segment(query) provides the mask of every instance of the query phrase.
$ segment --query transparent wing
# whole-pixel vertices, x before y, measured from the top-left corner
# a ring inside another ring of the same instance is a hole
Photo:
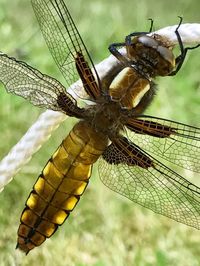
[[[143,206],[153,211],[190,226],[200,229],[200,189],[158,161],[151,156],[140,149],[132,143],[126,141],[126,146],[122,141],[120,145],[111,144],[105,151],[103,155],[99,160],[99,174],[102,181],[105,185],[114,191]]]
[[[168,120],[150,116],[140,116],[136,119],[129,119],[126,125],[130,130],[127,131],[128,138],[134,143],[149,153],[153,155],[168,161],[185,169],[200,173],[200,128],[194,127],[180,123]]]
[[[68,94],[62,84],[56,80],[42,73],[23,62],[18,61],[14,58],[11,58],[4,54],[0,53],[0,79],[9,93],[12,93],[22,97],[29,101],[33,104],[37,106],[47,108],[56,111],[60,111],[66,114],[70,115],[73,110],[78,112],[78,107],[76,106],[76,102],[71,95]]]
[[[100,84],[98,76],[93,63],[87,50],[77,29],[64,1],[60,0],[32,0],[32,5],[39,23],[44,37],[51,53],[58,67],[66,80],[69,87],[72,84],[79,79],[79,74],[82,80],[83,86],[91,98],[96,99],[100,94]],[[89,67],[89,63],[93,68],[93,74]]]

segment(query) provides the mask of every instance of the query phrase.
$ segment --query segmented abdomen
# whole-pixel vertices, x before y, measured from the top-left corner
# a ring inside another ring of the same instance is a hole
[[[57,228],[64,222],[76,205],[84,191],[89,181],[91,174],[92,165],[102,153],[107,145],[107,139],[102,134],[95,131],[85,122],[78,122],[72,130],[45,166],[41,174],[35,184],[27,200],[25,209],[23,211],[21,217],[21,223],[18,230],[18,242],[17,247],[27,253],[36,246],[41,245],[46,239],[53,235]]]

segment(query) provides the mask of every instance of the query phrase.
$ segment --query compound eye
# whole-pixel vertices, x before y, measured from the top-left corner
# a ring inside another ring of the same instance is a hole
[[[149,36],[144,35],[139,37],[138,36],[138,41],[144,45],[145,46],[157,49],[158,45],[158,42],[156,40]]]
[[[175,65],[175,59],[173,54],[172,51],[167,48],[162,46],[158,46],[157,49],[157,50],[164,60],[165,59],[167,61],[173,66]]]

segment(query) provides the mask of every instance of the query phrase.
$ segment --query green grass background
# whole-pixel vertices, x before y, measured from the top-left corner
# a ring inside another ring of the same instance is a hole
[[[96,167],[87,190],[74,211],[66,222],[51,239],[47,240],[41,247],[35,249],[27,256],[15,250],[16,238],[20,215],[27,197],[38,175],[56,147],[61,141],[61,135],[66,135],[75,121],[69,118],[52,137],[4,190],[0,195],[0,265],[21,265],[90,266],[155,266],[196,266],[200,265],[200,247],[199,243],[200,235],[199,231],[155,214],[129,201],[106,188],[99,179]],[[95,62],[99,62],[109,55],[107,48],[110,43],[121,41],[129,32],[149,30],[148,18],[153,18],[156,28],[177,24],[178,20],[177,16],[182,14],[185,22],[200,22],[199,9],[200,5],[198,0],[192,1],[182,0],[178,1],[128,0],[100,0],[76,0],[72,1],[66,0],[83,38]],[[31,7],[30,1],[24,0],[0,0],[0,50],[21,60],[25,61],[43,72],[63,80],[53,61],[42,37]],[[158,79],[160,89],[157,96],[148,113],[194,125],[199,125],[200,99],[200,49],[196,49],[189,54],[183,68],[177,76]],[[18,141],[41,112],[22,99],[12,95],[8,95],[1,85],[0,90],[0,159],[4,157],[12,146]]]

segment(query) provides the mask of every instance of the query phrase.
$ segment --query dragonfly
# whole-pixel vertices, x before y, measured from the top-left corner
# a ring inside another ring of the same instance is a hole
[[[153,20],[149,32],[134,32],[128,35],[123,42],[110,44],[109,51],[118,59],[120,67],[103,78],[99,76],[91,57],[73,20],[66,3],[62,0],[32,0],[31,3],[48,47],[59,69],[65,78],[68,88],[77,89],[79,85],[86,91],[90,104],[80,107],[76,99],[67,92],[66,88],[57,80],[22,62],[3,53],[0,54],[0,79],[8,92],[23,97],[36,106],[61,112],[69,116],[77,117],[78,121],[48,161],[41,172],[28,197],[21,215],[18,233],[17,247],[27,254],[34,248],[40,246],[47,238],[51,237],[70,215],[87,187],[92,171],[93,164],[97,161],[100,179],[108,188],[157,213],[189,226],[200,229],[200,188],[169,167],[173,164],[196,173],[200,173],[200,128],[161,118],[143,114],[153,100],[156,92],[154,80],[157,76],[172,76],[177,74],[181,68],[188,51],[198,47],[184,47],[179,32],[179,28],[182,22],[182,17],[175,31],[180,49],[180,54],[176,57],[173,51],[174,45],[166,38],[152,32]],[[82,81],[75,86],[71,85],[78,79]],[[123,54],[119,48],[126,49]]]

